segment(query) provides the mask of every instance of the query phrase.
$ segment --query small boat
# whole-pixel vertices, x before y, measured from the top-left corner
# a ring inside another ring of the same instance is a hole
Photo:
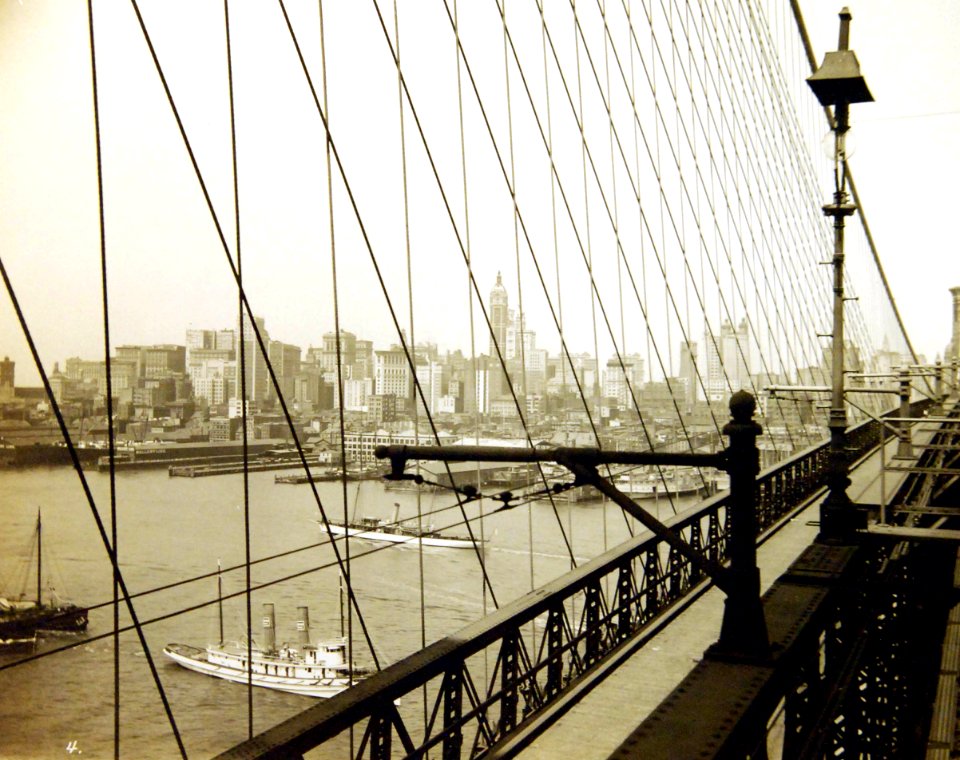
[[[346,655],[347,641],[343,638],[311,644],[310,640],[309,613],[307,607],[299,607],[297,625],[299,639],[296,645],[276,644],[274,604],[263,604],[263,644],[254,644],[249,651],[250,657],[248,666],[248,648],[245,643],[208,645],[205,649],[183,644],[169,643],[163,650],[165,655],[183,667],[196,672],[243,684],[250,681],[253,685],[312,697],[329,698],[343,691],[369,675],[369,669],[349,666]]]
[[[411,521],[398,522],[399,505],[395,504],[394,520],[390,521],[374,517],[362,517],[358,521],[346,523],[329,520],[329,532],[326,524],[321,520],[317,521],[321,529],[333,536],[347,536],[373,542],[388,543],[415,546],[462,549],[469,549],[475,546],[484,547],[488,539],[472,538],[468,536],[448,535],[436,530],[432,524],[419,526]]]
[[[650,499],[669,496],[671,497],[696,495],[709,490],[695,469],[675,468],[673,469],[664,469],[662,476],[655,471],[643,470],[624,473],[617,476],[613,481],[617,489],[635,499]]]
[[[88,622],[88,609],[62,600],[55,595],[45,601],[42,596],[43,549],[42,540],[42,524],[40,512],[38,511],[34,537],[37,562],[36,568],[37,580],[35,599],[24,599],[21,593],[16,600],[0,596],[0,643],[5,646],[33,641],[38,633],[46,632],[78,633],[86,630]]]

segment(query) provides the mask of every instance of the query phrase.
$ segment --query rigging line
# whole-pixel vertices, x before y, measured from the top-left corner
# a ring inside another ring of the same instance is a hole
[[[344,525],[349,525],[349,499],[347,481],[347,458],[345,438],[343,363],[341,333],[336,245],[331,156],[331,139],[329,129],[325,129],[324,136],[328,222],[330,237],[330,256],[335,337],[337,391],[339,404],[338,421],[340,440],[339,445],[343,474],[340,479]],[[323,0],[318,0],[318,14],[320,41],[322,87],[324,109],[329,121],[329,110],[325,34],[323,11]],[[348,605],[346,627],[348,651],[348,666],[352,672],[354,660],[353,619],[353,607]],[[348,586],[352,586],[351,567],[351,544],[348,531],[344,544],[344,563],[345,579]],[[352,746],[354,738],[352,730],[349,738]]]
[[[550,43],[551,50],[558,67],[558,72],[564,85],[564,91],[567,96],[567,100],[575,119],[576,119],[576,112],[569,89],[566,84],[566,80],[560,68],[559,59],[552,42],[552,38],[548,30],[546,30],[547,39]],[[639,406],[631,383],[628,381],[626,384],[630,392],[634,405],[637,410],[641,425],[648,440],[649,445],[652,447],[648,431],[639,410]],[[561,191],[561,195],[564,200],[565,205],[570,216],[574,231],[579,243],[580,243],[581,255],[585,257],[584,250],[577,230],[570,211],[568,202],[558,175],[557,179],[559,187]],[[593,164],[591,154],[588,146],[586,152],[592,166],[594,176],[597,181],[598,187],[606,209],[608,214],[608,220],[613,221],[603,192],[595,166]],[[620,242],[618,230],[614,230],[620,255],[624,257],[624,262],[626,266],[628,274],[634,286],[635,294],[636,292],[636,288],[635,283],[630,266],[625,257],[625,252]],[[606,317],[606,312],[601,299],[598,291],[598,300],[607,325],[610,336],[616,350],[616,340],[610,326],[609,321]],[[669,372],[664,367],[662,357],[654,339],[654,344],[661,368],[665,376],[669,376]],[[689,444],[689,436],[678,409],[676,409],[685,437],[686,437]],[[650,330],[649,320],[647,317],[646,309],[641,302],[640,307],[643,313],[647,329]],[[536,115],[537,113],[528,89],[528,98],[531,103],[531,107],[539,125],[539,119]],[[625,370],[622,357],[618,349],[616,352],[622,370]],[[660,264],[662,275],[666,276],[663,270],[663,265],[659,258],[659,254],[657,254],[657,259],[659,266]],[[639,207],[639,193],[635,185],[633,188]],[[581,132],[581,139],[585,142],[582,125],[577,122]],[[646,219],[641,207],[640,209],[640,216],[646,225]],[[539,0],[538,1],[538,7],[540,7],[541,13],[541,18],[543,18],[542,9],[539,4]],[[521,72],[521,77],[523,77],[522,70],[518,62],[518,67]],[[715,424],[719,434],[719,428],[714,417]],[[675,407],[676,408],[676,401],[675,397],[672,397]],[[667,290],[672,301],[672,294],[667,288]],[[515,48],[514,50],[514,56],[517,56]],[[648,225],[646,228],[649,234],[650,234]],[[676,306],[674,302],[674,307],[676,312]],[[542,136],[542,128],[541,130],[541,138]],[[595,282],[593,287],[596,287]]]
[[[261,333],[253,315],[253,311],[231,256],[224,232],[210,195],[181,118],[140,11],[137,0],[131,0],[138,22],[147,45],[190,160],[219,238],[229,267],[235,281],[253,333],[281,407],[284,418],[290,430],[294,431],[295,427]],[[348,586],[348,600],[357,607],[357,614],[363,628],[366,639],[378,668],[378,662],[356,597],[353,593],[352,588]],[[294,435],[293,442],[304,471],[309,473],[309,467],[298,436]],[[316,486],[311,480],[310,485],[316,503],[323,519],[327,520],[325,509],[322,504]],[[342,565],[342,558],[335,544],[334,551],[338,562]]]
[[[67,448],[73,465],[78,475],[82,488],[113,570],[113,574],[121,591],[155,684],[182,757],[186,760],[186,751],[157,670],[156,665],[147,643],[137,614],[129,594],[112,545],[87,480],[58,402],[57,402],[31,333],[1,257],[0,260],[0,273],[27,343]]]
[[[680,170],[679,158],[667,132],[667,125],[662,112],[658,104],[655,104],[656,109],[664,128],[664,130],[671,153],[674,159],[674,163],[677,169],[679,182],[684,191],[688,203],[692,206],[693,204],[686,183]],[[676,223],[673,213],[668,204],[667,205],[667,213],[671,221],[677,241],[680,246],[684,256],[685,267],[687,271],[690,281],[693,283],[694,289],[697,294],[698,299],[703,309],[703,301],[698,290],[697,290],[694,277],[687,258],[686,249],[684,242]],[[589,51],[589,47],[584,36],[583,38],[588,58],[594,75],[594,79],[602,98],[602,89],[596,69]],[[627,87],[626,78],[614,45],[614,54],[618,64],[625,87]],[[668,77],[668,86],[673,97],[679,108],[679,100],[677,97],[676,92]],[[666,66],[666,64],[664,60],[658,44],[654,38],[654,42],[661,61],[661,65]],[[726,305],[726,300],[721,291],[719,294],[725,310],[728,314],[728,318],[730,318],[729,309]],[[620,148],[621,155],[623,158],[625,167],[628,167],[625,154],[623,153],[623,149],[618,136],[617,137],[617,141]],[[698,220],[697,225],[702,246],[705,245],[702,229]],[[747,363],[747,359],[742,348],[737,341],[737,346],[745,363]],[[613,44],[613,41],[604,18],[604,25],[607,39],[608,37]],[[660,189],[662,202],[666,200],[664,194],[661,181]],[[730,383],[729,376],[724,372],[728,387],[732,390]],[[610,110],[610,105],[604,100],[604,104],[609,113]],[[709,333],[711,338],[715,344],[715,339],[712,333]],[[686,340],[686,333],[681,326],[681,330],[684,334]],[[678,322],[680,319],[679,311],[677,312]],[[684,132],[686,135],[686,128],[684,123]],[[685,287],[687,283],[686,277],[684,281]],[[583,35],[582,27],[580,30],[581,35]],[[634,108],[635,120],[636,118],[636,111]],[[678,122],[682,122],[682,119],[678,119]],[[616,136],[616,131],[614,127],[614,133]],[[717,281],[719,287],[719,278]],[[629,168],[627,168],[628,173],[629,175]],[[668,289],[669,291],[669,284],[667,284]],[[714,277],[717,277],[716,272]],[[645,70],[646,72],[646,66],[644,66]],[[658,180],[660,179],[658,175]]]
[[[446,213],[458,242],[458,246],[465,263],[469,263],[466,257],[466,250],[452,211],[449,200],[440,178],[439,173],[406,82],[401,71],[400,76],[407,102],[409,106],[435,180],[443,202]],[[468,275],[471,283],[478,296],[478,303],[491,335],[491,343],[494,348],[503,371],[512,398],[529,444],[533,445],[525,415],[522,409],[513,384],[507,371],[507,365],[487,311],[483,304],[478,285],[473,275],[472,269],[468,266]],[[391,55],[396,62],[396,56],[377,0],[372,1]],[[475,89],[471,72],[464,56],[464,63]],[[448,18],[454,24],[449,8],[444,0]],[[463,56],[462,46],[457,36],[457,44]],[[490,127],[484,111],[484,118],[489,132]],[[504,171],[502,160],[498,154],[501,170]],[[573,553],[564,535],[571,557]],[[539,467],[542,481],[546,482],[541,469]],[[428,413],[428,418],[433,426],[432,418]],[[555,513],[559,522],[559,515],[554,507]],[[403,340],[401,335],[401,344]]]
[[[116,495],[116,479],[112,376],[108,288],[107,250],[106,245],[101,133],[100,126],[99,99],[93,9],[92,0],[88,0],[87,9],[91,70],[92,97],[95,145],[100,251],[105,368],[109,470],[110,518],[111,528],[110,543],[118,556],[118,519]],[[113,680],[114,702],[113,707],[114,757],[119,760],[120,754],[120,708],[121,702],[119,616],[119,588],[115,569],[112,581],[113,609]],[[37,605],[42,604],[38,594]],[[38,576],[38,587],[41,582]]]
[[[229,573],[246,568],[247,563],[240,563],[215,571],[204,573],[130,594],[130,598],[135,599],[148,596],[216,577],[218,573],[223,574]],[[291,556],[298,553],[318,548],[332,541],[338,541],[342,538],[324,534],[327,536],[324,540],[251,560],[249,564],[252,566]],[[457,508],[458,504],[454,503],[425,512],[424,517],[432,517]],[[107,601],[93,604],[88,606],[88,610],[95,610],[110,606],[113,602]],[[464,524],[460,521],[437,529],[439,531],[446,530]],[[400,521],[385,523],[386,526],[399,526]],[[26,568],[27,573],[33,565],[28,562]]]
[[[321,106],[318,96],[303,55],[283,0],[278,0],[279,5],[303,72],[314,103],[329,138],[331,152],[335,161],[359,228],[380,286],[382,291],[402,348],[406,357],[408,365],[412,368],[414,387],[425,407],[427,407],[426,398],[415,372],[415,368],[408,344],[404,336],[395,310],[387,288],[364,223],[351,187],[346,177],[345,169],[329,128],[325,113]],[[393,48],[390,42],[385,22],[378,6],[376,7],[382,30],[393,53]],[[481,568],[485,581],[490,589],[491,596],[496,604],[493,590],[484,564],[480,561]],[[439,443],[439,435],[431,415],[428,409],[427,416],[435,440]],[[358,616],[366,636],[367,632],[365,624],[358,608]],[[472,527],[468,524],[467,529],[471,539],[474,539]],[[320,502],[315,486],[311,480],[311,485],[317,498],[318,506]],[[321,505],[321,513],[326,523],[326,516]],[[411,110],[416,119],[416,113],[411,103]],[[352,599],[352,589],[348,585],[348,590]],[[301,453],[301,458],[306,468],[306,463]],[[281,399],[285,412],[287,408]],[[448,214],[452,213],[447,204]],[[301,450],[299,444],[296,439],[298,450]],[[465,511],[461,512],[466,520]],[[449,475],[449,466],[445,465]],[[401,81],[403,81],[401,72]],[[407,95],[409,102],[409,93]],[[475,552],[479,555],[479,551]],[[367,638],[369,644],[369,636]]]
[[[0,664],[0,671],[18,667],[62,652],[109,638],[113,635],[112,631],[72,641],[59,647],[24,657],[12,662]],[[149,618],[138,623],[143,628],[215,605],[222,601],[237,598],[246,595],[246,589],[237,591],[200,602]],[[312,574],[337,567],[336,561],[329,561],[254,585],[251,591],[259,591]],[[355,555],[354,559],[359,560],[387,550],[399,550],[402,545],[390,543],[381,546],[373,547]],[[120,628],[120,634],[135,630],[137,625],[131,624]],[[462,521],[443,528],[448,529],[468,524]],[[293,551],[302,551],[320,544],[315,544]],[[215,571],[207,577],[216,576]],[[243,566],[236,566],[232,569],[238,569]],[[139,595],[133,594],[130,599]],[[336,541],[343,540],[339,536]]]
[[[248,739],[252,738],[254,733],[253,684],[252,678],[253,666],[252,639],[252,602],[250,592],[251,578],[250,571],[251,549],[249,483],[249,471],[248,467],[249,449],[247,423],[246,340],[242,299],[238,296],[239,348],[240,363],[241,415],[243,462],[242,478],[243,492],[243,507],[244,553],[246,570],[245,581],[246,594],[245,609],[245,621],[247,637],[247,663],[246,694]],[[238,289],[242,288],[243,276],[242,269],[239,191],[235,109],[235,97],[229,15],[229,0],[224,0],[224,15],[230,127],[232,178],[235,230],[235,247]]]

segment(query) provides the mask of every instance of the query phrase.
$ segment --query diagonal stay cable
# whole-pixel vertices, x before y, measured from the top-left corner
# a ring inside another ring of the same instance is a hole
[[[245,626],[247,642],[246,651],[246,695],[248,740],[254,736],[253,685],[253,656],[251,574],[250,567],[251,555],[250,506],[249,471],[249,448],[247,422],[248,413],[246,340],[244,326],[244,311],[242,299],[238,296],[238,308],[239,337],[241,418],[243,462],[242,478],[243,494],[243,523],[245,571]],[[239,192],[239,173],[238,169],[232,47],[231,43],[229,13],[229,0],[224,0],[224,19],[230,127],[234,222],[235,226],[235,246],[238,292],[242,289],[243,277],[241,249],[241,222]]]
[[[617,241],[617,247],[623,260],[638,300],[638,304],[643,314],[648,333],[651,331],[650,322],[646,308],[640,298],[630,266],[626,260],[625,253],[608,204],[590,151],[586,143],[583,127],[577,114],[577,110],[573,102],[572,95],[564,77],[561,65],[543,14],[543,6],[538,2],[538,9],[540,13],[542,25],[559,73],[570,108],[579,130],[582,142],[607,213],[608,220],[614,225],[614,235]],[[612,326],[597,285],[593,278],[586,252],[575,221],[562,183],[557,172],[557,183],[571,224],[575,233],[584,263],[590,275],[591,284],[597,296],[597,300],[622,372],[642,429],[650,447],[653,448],[652,440],[643,418],[632,382],[627,375],[625,364]],[[541,122],[530,91],[515,47],[511,37],[511,46],[521,79],[524,83],[528,99],[542,139],[549,153],[549,145],[546,141]],[[675,398],[671,392],[675,408],[684,434],[689,444],[690,440]],[[661,352],[654,339],[654,344],[659,362],[665,377],[669,375],[664,366]],[[664,476],[660,470],[661,479]],[[662,266],[658,256],[658,263]],[[679,311],[675,309],[679,317]]]
[[[330,239],[330,257],[335,336],[337,396],[339,400],[338,423],[340,460],[343,464],[343,473],[340,479],[341,497],[343,504],[343,524],[348,527],[350,520],[347,478],[346,429],[345,423],[343,365],[337,261],[335,216],[334,212],[330,134],[326,129],[324,144],[328,219]],[[318,13],[320,42],[322,89],[325,108],[329,119],[329,112],[325,30],[322,0],[318,0]],[[345,632],[341,630],[341,635],[346,633],[348,652],[348,665],[352,670],[354,661],[353,622],[353,608],[348,606]],[[344,551],[347,586],[351,586],[351,543],[348,529],[345,534]],[[352,747],[353,737],[352,731],[350,739]],[[344,623],[341,614],[341,629]]]
[[[413,118],[444,205],[445,210],[458,243],[458,247],[467,267],[468,276],[478,299],[478,303],[491,336],[491,342],[504,373],[510,393],[529,444],[534,446],[524,411],[521,405],[514,385],[510,378],[502,348],[497,340],[489,314],[483,303],[479,288],[473,273],[461,233],[455,220],[448,196],[442,182],[421,122],[406,81],[401,72],[400,79]],[[377,0],[372,1],[378,17],[385,41],[396,64],[398,59]],[[554,504],[554,512],[570,556],[573,557],[573,552]],[[538,467],[541,479],[546,487],[546,478],[541,467]],[[446,11],[451,24],[455,23],[445,2]],[[467,71],[473,81],[469,66],[464,58]],[[501,159],[501,171],[506,172]],[[458,48],[463,51],[458,39]]]
[[[686,253],[687,248],[684,242],[681,230],[675,215],[669,203],[664,203],[667,215],[670,221],[678,244],[683,254],[684,265],[687,272],[687,278],[683,281],[692,283],[702,310],[704,306],[703,298],[696,285],[696,281]],[[666,122],[663,118],[662,112],[657,105],[657,111],[661,118],[661,122],[664,126],[664,133],[673,158],[674,164],[678,172],[680,185],[683,189],[688,202],[692,206],[692,200],[680,169],[679,159],[676,150],[670,137]],[[597,88],[608,114],[611,113],[609,104],[603,94],[603,88],[600,82],[598,73],[589,50],[589,46],[578,20],[577,21],[577,28],[584,42],[584,47]],[[626,170],[631,179],[633,186],[635,195],[639,205],[639,193],[630,173],[628,161],[615,127],[613,127],[613,132]],[[591,163],[597,182],[599,191],[604,199],[610,221],[612,225],[616,224],[611,213],[602,188],[599,175],[595,167],[591,157]],[[729,319],[733,319],[729,309],[726,305],[726,299],[723,294],[722,290],[717,289],[720,300],[723,305]],[[744,362],[748,363],[747,357],[739,341],[736,341],[737,348]],[[685,339],[689,340],[683,327],[683,320],[678,310],[676,315]],[[729,376],[724,368],[724,374],[728,389],[732,392],[732,388]],[[656,47],[662,64],[666,70],[666,64],[663,60],[663,55],[657,42]],[[702,229],[698,223],[698,233],[701,240],[701,244],[706,245],[703,236]],[[665,193],[661,182],[660,184],[660,191],[661,199],[666,201]],[[626,78],[621,65],[620,68],[621,75],[626,87]],[[576,12],[573,0],[569,0],[574,12],[574,16],[576,20]],[[677,100],[671,84],[670,89],[674,96],[675,103]],[[713,334],[709,333],[712,340],[715,342],[716,340]],[[714,274],[719,286],[719,280],[715,272]],[[607,36],[609,36],[609,30],[605,28]],[[581,132],[584,126],[580,124]],[[616,233],[619,243],[619,233]],[[668,282],[667,289],[671,291]],[[719,347],[715,346],[719,354]],[[658,181],[660,178],[658,171]],[[636,112],[634,112],[636,119]]]
[[[428,407],[425,395],[415,371],[415,364],[387,288],[351,186],[349,182],[337,148],[329,129],[326,114],[321,106],[318,95],[288,14],[283,0],[278,0],[279,5],[303,72],[315,106],[327,133],[331,152],[336,164],[371,261],[408,365],[412,370],[415,389],[425,407]],[[467,528],[476,550],[485,581],[495,602],[495,595],[483,561],[476,546],[472,528],[468,523]],[[429,411],[427,415],[435,440],[439,443],[439,434]],[[379,18],[385,34],[389,38],[382,15]],[[464,511],[462,516],[467,519]]]
[[[108,284],[108,274],[105,221],[101,134],[93,7],[92,0],[88,0],[87,5],[91,70],[92,97],[95,143],[102,296],[107,418],[111,533],[110,541],[115,553],[118,557],[118,521],[116,491],[115,443],[114,426]],[[114,699],[113,706],[114,757],[119,760],[120,754],[120,717],[121,695],[119,617],[119,588],[115,572],[112,584],[113,598],[113,674]]]
[[[72,462],[80,480],[82,488],[113,570],[113,576],[122,594],[163,705],[182,758],[188,757],[184,746],[152,655],[145,638],[140,622],[118,564],[116,555],[97,507],[58,402],[57,402],[28,325],[1,257],[0,260],[0,272],[13,307],[55,416]]]
[[[269,352],[254,318],[254,313],[231,256],[224,232],[186,131],[136,0],[130,0],[162,85],[209,212],[222,246],[228,265],[235,281],[259,349],[264,359],[269,376],[276,391],[283,415],[289,428],[294,429],[293,421],[274,369],[269,359]],[[348,598],[355,608],[375,665],[379,668],[379,661],[352,587],[348,586]],[[327,516],[315,484],[311,479],[310,484],[314,498],[324,522],[329,527]],[[304,471],[309,472],[309,466],[298,436],[294,435],[294,445]],[[338,564],[343,568],[343,561],[338,548],[334,544],[333,548]]]

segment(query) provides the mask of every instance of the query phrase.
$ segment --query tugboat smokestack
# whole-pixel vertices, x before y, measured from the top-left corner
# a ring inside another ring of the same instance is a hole
[[[270,603],[263,603],[263,628],[264,642],[263,649],[267,652],[274,652],[276,648],[275,619],[274,604]]]
[[[307,606],[300,606],[298,608],[297,631],[298,629],[299,645],[304,646],[310,644],[310,636],[309,613]]]

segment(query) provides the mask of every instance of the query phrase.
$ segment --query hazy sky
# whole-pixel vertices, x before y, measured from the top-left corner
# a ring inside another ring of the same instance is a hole
[[[102,357],[100,255],[86,6],[80,1],[0,0],[0,255],[14,283],[47,367],[72,355]],[[851,42],[877,103],[853,107],[853,170],[885,270],[915,348],[932,359],[950,339],[950,286],[960,285],[960,260],[953,249],[956,194],[951,181],[960,166],[960,5],[950,0],[854,2]],[[129,4],[118,0],[95,1],[112,344],[182,342],[185,327],[223,328],[236,322],[236,294],[223,251]],[[231,3],[237,105],[242,245],[248,297],[274,337],[306,347],[332,327],[332,296],[322,126],[275,3]],[[408,323],[406,244],[399,181],[399,136],[384,139],[383,122],[397,123],[397,90],[387,49],[370,3],[325,2],[331,124],[343,156],[367,229],[402,326]],[[143,13],[179,106],[229,248],[235,248],[222,2],[143,3]],[[406,117],[412,277],[422,290],[414,299],[416,337],[469,351],[469,309],[450,306],[469,297],[463,262],[408,111]],[[431,99],[420,86],[419,106],[454,215],[462,221],[463,207],[453,50],[445,67],[419,42],[447,23],[441,11],[416,16],[401,5],[401,55],[413,81],[430,82]],[[517,278],[510,204],[492,151],[476,148],[467,157],[472,261],[484,297],[501,268],[513,293]],[[384,345],[396,334],[341,182],[333,182],[342,326]],[[575,350],[592,350],[591,317],[580,278],[568,276],[560,287]],[[0,354],[16,359],[18,384],[37,382],[24,341],[5,295],[0,301]],[[318,91],[321,87],[316,2],[287,4]],[[838,3],[811,0],[801,3],[817,55],[836,47]],[[550,250],[549,183],[517,186],[539,249]],[[525,147],[536,142],[533,120],[515,114],[517,175],[549,176],[545,157]],[[463,34],[498,33],[489,2],[461,3]],[[541,51],[534,4],[514,1],[516,32],[533,29],[532,71]],[[530,289],[525,310],[537,316],[541,346],[556,353],[545,302],[537,305]],[[482,88],[503,88],[502,50],[474,72]],[[477,107],[465,96],[466,142],[479,147],[485,138]],[[476,351],[486,351],[489,338],[475,308]],[[555,140],[575,144],[571,126],[557,119]],[[503,104],[489,104],[495,130],[507,124]],[[642,350],[643,331],[626,338],[628,351]],[[623,323],[635,325],[640,313],[628,304]],[[610,264],[598,263],[599,277],[617,277]],[[392,36],[392,4],[383,2],[384,14]],[[526,263],[520,278],[535,282],[536,272]],[[576,256],[568,240],[557,259]],[[584,82],[585,109],[597,107]],[[516,77],[512,97],[521,98]]]

